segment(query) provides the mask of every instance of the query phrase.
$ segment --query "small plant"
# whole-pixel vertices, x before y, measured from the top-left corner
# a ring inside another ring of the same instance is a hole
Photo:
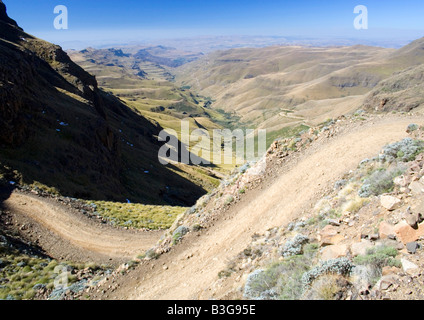
[[[181,241],[181,240],[184,236],[185,235],[189,232],[189,230],[188,228],[184,226],[180,226],[174,231],[172,236],[173,242],[174,245]]]
[[[308,237],[301,234],[297,234],[293,239],[287,241],[284,246],[282,250],[281,254],[283,257],[287,257],[295,255],[300,255],[303,253],[303,249],[302,251],[304,245],[309,242],[309,238]]]
[[[400,261],[394,258],[397,256],[398,252],[394,247],[381,246],[377,248],[373,248],[368,251],[366,255],[361,255],[354,258],[354,263],[358,265],[371,265],[377,269],[381,269],[386,266],[392,266],[401,267]]]
[[[359,196],[362,198],[366,198],[372,196],[377,196],[386,193],[392,192],[394,188],[394,178],[399,176],[403,174],[406,170],[405,166],[401,164],[398,164],[388,170],[384,168],[379,168],[371,173],[369,177],[365,179],[364,183],[359,191]]]
[[[150,260],[154,260],[158,258],[159,256],[160,255],[156,252],[157,251],[153,249],[149,249],[147,252],[146,250],[145,257]]]
[[[395,258],[398,253],[396,249],[391,247],[385,246],[380,246],[380,247],[369,249],[366,255],[360,255],[354,258],[354,263],[358,266],[362,266],[366,267],[366,276],[371,284],[375,284],[382,275],[382,268],[386,266],[390,266],[401,267],[401,262]]]
[[[234,200],[234,197],[232,196],[228,196],[225,201],[226,206],[227,205],[231,204]]]
[[[203,227],[199,224],[195,224],[194,226],[193,224],[192,230],[195,232],[197,232],[203,229]]]
[[[330,274],[349,275],[353,268],[353,264],[348,259],[343,257],[344,258],[339,258],[325,261],[320,264],[304,274],[302,277],[302,282],[305,287],[309,285],[318,278],[323,275]]]
[[[393,162],[397,160],[404,162],[406,162],[414,160],[418,154],[424,151],[424,141],[411,139],[412,138],[406,138],[401,141],[385,146],[382,153],[379,157],[381,162]]]
[[[223,270],[219,272],[218,275],[219,279],[224,278],[230,277],[232,273],[230,270]]]
[[[318,244],[305,244],[303,250],[304,254],[287,257],[283,261],[272,264],[266,269],[260,269],[255,271],[249,275],[245,285],[244,298],[255,300],[296,300],[301,298],[303,291],[302,277],[310,268],[316,256]]]

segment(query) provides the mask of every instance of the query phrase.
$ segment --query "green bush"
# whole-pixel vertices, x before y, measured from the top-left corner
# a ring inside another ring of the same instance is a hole
[[[363,184],[359,192],[359,197],[366,198],[372,196],[377,196],[385,193],[389,193],[393,191],[394,187],[394,178],[398,177],[404,173],[406,169],[404,165],[398,164],[393,167],[389,169],[380,168],[372,172],[369,177],[365,179]]]
[[[395,259],[398,253],[397,249],[390,247],[385,246],[381,246],[377,248],[373,248],[368,251],[366,255],[360,255],[354,258],[354,263],[357,265],[371,265],[377,269],[381,269],[386,266],[392,266],[401,267],[401,264],[399,260]]]
[[[356,266],[361,266],[366,268],[365,276],[369,282],[373,285],[381,278],[382,274],[382,269],[386,266],[390,266],[401,267],[401,262],[395,258],[398,253],[395,248],[384,246],[374,248],[368,251],[367,254],[355,257],[353,261]]]
[[[272,264],[265,270],[257,270],[251,274],[248,278],[245,286],[244,295],[247,299],[258,300],[296,300],[301,298],[303,291],[302,277],[310,268],[316,255],[318,245],[314,244],[306,244],[303,248],[303,255],[298,255],[287,257],[283,261]]]

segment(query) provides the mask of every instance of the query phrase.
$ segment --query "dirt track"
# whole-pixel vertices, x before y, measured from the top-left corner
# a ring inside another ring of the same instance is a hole
[[[405,129],[412,122],[423,123],[424,118],[402,118],[391,117],[375,120],[375,122],[357,126],[331,139],[319,146],[306,151],[296,163],[276,178],[272,183],[253,194],[248,194],[241,202],[234,206],[214,225],[198,236],[191,234],[182,243],[169,253],[162,256],[158,261],[143,265],[118,281],[118,290],[99,298],[120,299],[198,299],[223,298],[226,288],[221,289],[215,287],[218,272],[226,268],[226,262],[243,250],[249,244],[254,233],[262,233],[270,228],[287,223],[317,200],[322,192],[348,171],[355,168],[362,159],[376,156],[384,145],[401,139],[407,136]],[[227,289],[235,283],[227,283]]]
[[[128,274],[117,279],[113,291],[92,298],[125,299],[199,299],[222,298],[229,287],[243,284],[227,281],[221,289],[215,285],[218,278],[218,272],[226,268],[226,263],[249,245],[253,233],[262,233],[272,227],[284,225],[307,209],[321,197],[323,192],[348,171],[355,168],[362,159],[376,156],[384,145],[401,139],[407,136],[405,129],[410,122],[424,123],[424,117],[413,118],[390,116],[362,124],[354,125],[322,143],[310,148],[298,155],[296,161],[291,161],[278,168],[278,177],[265,179],[262,187],[245,194],[241,201],[222,214],[218,220],[210,227],[197,234],[189,233],[182,243],[156,261],[144,263]],[[119,229],[104,225],[46,199],[14,192],[3,204],[14,216],[18,223],[26,222],[29,218],[31,224],[36,224],[29,229],[42,233],[32,237],[40,240],[40,246],[51,252],[81,259],[123,261],[153,246],[161,236],[161,232],[150,232],[146,233]]]
[[[112,227],[88,218],[74,209],[59,204],[52,200],[14,191],[1,205],[12,214],[13,224],[20,226],[27,225],[31,227],[21,228],[28,239],[34,241],[46,252],[56,258],[70,259],[74,261],[91,261],[117,264],[131,259],[153,246],[160,238],[163,232],[141,232]]]

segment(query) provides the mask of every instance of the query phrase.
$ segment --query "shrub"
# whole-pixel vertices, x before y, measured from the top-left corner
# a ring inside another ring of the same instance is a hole
[[[394,185],[394,178],[401,175],[405,172],[405,166],[399,164],[394,167],[388,170],[380,168],[372,173],[369,177],[365,179],[364,183],[359,191],[359,197],[366,198],[372,196],[376,196],[393,191]]]
[[[400,267],[401,265],[400,261],[394,258],[397,256],[398,252],[396,248],[384,246],[380,246],[380,247],[369,249],[366,255],[360,255],[354,258],[354,263],[358,265],[371,265],[376,268],[381,269],[386,266],[393,266]]]
[[[293,239],[287,241],[284,246],[281,253],[282,256],[287,257],[295,255],[300,255],[303,253],[303,249],[302,251],[304,245],[309,242],[309,238],[308,237],[301,234],[297,234]]]
[[[302,277],[302,282],[305,287],[309,285],[318,278],[323,275],[330,274],[349,275],[353,269],[353,265],[349,259],[343,257],[341,258],[333,259],[325,261],[320,264],[304,274]]]
[[[257,270],[249,275],[245,286],[244,297],[248,299],[259,300],[293,300],[300,299],[303,293],[303,289],[302,278],[303,274],[309,270],[313,260],[315,258],[318,247],[316,244],[306,244],[303,249],[304,253],[303,255],[290,256],[282,261],[271,265],[266,269]]]
[[[364,277],[373,285],[378,281],[382,274],[382,268],[386,266],[392,266],[401,267],[401,262],[395,258],[398,253],[396,249],[391,247],[385,246],[380,246],[380,247],[369,249],[366,255],[360,255],[354,258],[354,264],[358,266],[362,266],[366,269],[356,267],[355,269],[358,269],[356,273],[360,274]]]
[[[160,256],[159,255],[156,251],[157,250],[152,249],[148,249],[150,250],[146,251],[145,256],[147,259],[152,260],[156,259]]]
[[[232,196],[228,196],[225,201],[226,206],[227,205],[231,204],[234,200],[234,197]]]
[[[172,237],[173,239],[173,243],[175,244],[179,242],[183,237],[185,235],[189,232],[189,228],[188,228],[184,226],[179,226],[173,233]]]
[[[418,154],[424,151],[424,141],[411,139],[412,138],[406,138],[401,141],[385,146],[382,153],[379,157],[380,161],[385,162],[392,162],[396,160],[406,162],[414,160]]]
[[[342,276],[329,274],[331,275],[325,275],[314,281],[308,290],[303,294],[302,299],[309,300],[343,300],[347,298],[349,290],[352,285]]]

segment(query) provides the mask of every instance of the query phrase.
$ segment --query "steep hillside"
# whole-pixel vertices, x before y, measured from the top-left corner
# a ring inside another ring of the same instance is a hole
[[[367,96],[364,102],[364,109],[380,112],[400,111],[404,112],[408,112],[412,110],[422,110],[424,105],[424,65],[419,65],[416,67],[412,67],[398,73],[378,84]]]
[[[190,123],[190,130],[205,129],[213,136],[212,130],[222,128],[234,127],[237,122],[237,118],[228,113],[210,108],[211,102],[209,98],[199,95],[188,87],[181,87],[175,84],[171,73],[175,69],[166,65],[169,61],[182,61],[186,59],[191,59],[191,55],[164,47],[159,46],[140,50],[127,48],[94,49],[90,48],[79,51],[69,51],[70,57],[80,66],[95,76],[101,88],[117,96],[135,111],[151,121],[157,123],[163,128],[175,130],[179,136],[181,132],[181,120],[188,119]],[[209,191],[218,184],[218,180],[210,175],[211,171],[201,167],[196,168],[197,174],[184,166],[180,166],[180,169],[188,174],[189,179],[203,181],[202,185]],[[212,169],[219,175],[228,173],[234,165],[218,165]],[[155,54],[160,55],[157,63],[146,61],[144,56],[140,56],[140,51],[147,52],[149,56]]]
[[[157,162],[159,144],[156,137],[161,128],[157,123],[152,123],[114,96],[99,89],[96,79],[72,61],[61,48],[25,33],[7,16],[4,4],[0,1],[0,163],[1,177],[12,183],[34,184],[69,196],[99,200],[140,201],[145,203],[190,205],[205,192],[202,186],[191,182],[176,173],[178,169],[172,166],[164,167]]]

